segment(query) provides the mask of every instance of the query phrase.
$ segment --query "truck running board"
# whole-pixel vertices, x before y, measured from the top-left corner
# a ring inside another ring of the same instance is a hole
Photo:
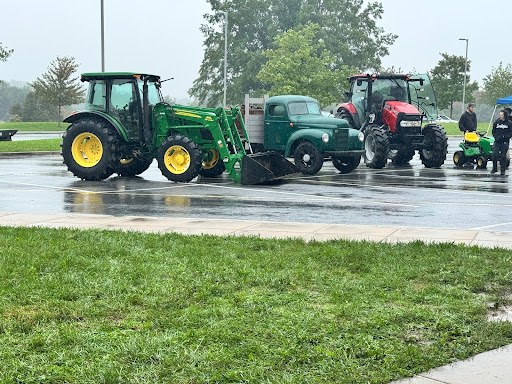
[[[259,153],[246,155],[242,156],[241,173],[241,178],[240,183],[246,185],[259,184],[281,179],[287,176],[298,174],[299,172],[295,165],[290,162],[283,156],[276,152],[263,152]]]

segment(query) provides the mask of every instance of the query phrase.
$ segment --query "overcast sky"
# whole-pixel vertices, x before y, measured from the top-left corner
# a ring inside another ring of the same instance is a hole
[[[441,58],[440,52],[464,56],[466,45],[459,38],[469,38],[469,58],[472,63],[471,78],[479,81],[501,62],[512,63],[512,2],[508,0],[502,2],[467,0],[381,0],[385,11],[382,20],[378,23],[387,31],[399,35],[388,56],[383,59],[383,66],[425,72],[433,68]],[[105,0],[105,29],[106,71],[129,71],[159,74],[164,78],[172,77],[176,80],[165,83],[164,93],[179,98],[187,97],[187,92],[196,78],[203,55],[203,37],[199,29],[203,19],[203,14],[211,11],[205,0]],[[0,80],[32,81],[46,71],[50,62],[58,56],[73,56],[80,65],[79,72],[101,71],[100,32],[100,0],[31,0],[0,0],[0,41],[4,46],[16,50],[7,62],[0,62]]]

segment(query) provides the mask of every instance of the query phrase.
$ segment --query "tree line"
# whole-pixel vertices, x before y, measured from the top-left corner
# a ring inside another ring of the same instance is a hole
[[[384,12],[382,4],[376,1],[350,0],[283,0],[278,2],[270,0],[241,0],[236,2],[220,0],[207,0],[211,7],[211,12],[205,15],[205,23],[200,27],[204,37],[204,54],[198,75],[189,91],[189,95],[202,106],[215,107],[220,106],[223,98],[224,72],[224,33],[225,11],[228,14],[227,87],[228,104],[234,105],[242,103],[247,92],[254,96],[284,94],[304,94],[318,99],[323,106],[341,102],[348,87],[347,77],[357,73],[370,73],[405,72],[400,68],[383,68],[381,58],[389,54],[389,49],[398,36],[387,32],[377,25]],[[77,66],[73,58],[58,57],[41,77],[30,83],[23,102],[19,102],[20,94],[11,89],[4,93],[12,94],[11,114],[22,120],[37,119],[61,119],[61,106],[77,103],[83,100],[83,91],[74,75]],[[439,110],[448,109],[453,116],[455,103],[462,100],[465,57],[441,53],[441,57],[437,65],[429,72],[437,97]],[[466,82],[466,101],[473,101],[477,90],[481,96],[481,102],[493,105],[497,98],[512,94],[512,65],[501,63],[483,79],[482,87],[468,76]],[[0,42],[0,61],[5,61],[13,51],[2,47]],[[472,68],[469,60],[468,71]]]

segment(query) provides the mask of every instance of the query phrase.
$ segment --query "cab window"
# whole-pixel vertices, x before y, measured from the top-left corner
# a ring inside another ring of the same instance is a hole
[[[286,110],[284,105],[280,104],[272,104],[274,105],[269,105],[269,115],[272,116],[277,117],[281,117],[285,116],[285,112]]]
[[[89,88],[90,89],[89,94],[87,100],[86,110],[91,110],[106,111],[106,82],[102,80],[98,80],[93,82]]]

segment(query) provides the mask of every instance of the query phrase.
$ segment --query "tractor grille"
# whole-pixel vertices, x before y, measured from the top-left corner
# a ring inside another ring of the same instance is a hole
[[[349,150],[348,141],[349,134],[348,129],[337,129],[339,130],[335,130],[334,139],[336,150]]]

